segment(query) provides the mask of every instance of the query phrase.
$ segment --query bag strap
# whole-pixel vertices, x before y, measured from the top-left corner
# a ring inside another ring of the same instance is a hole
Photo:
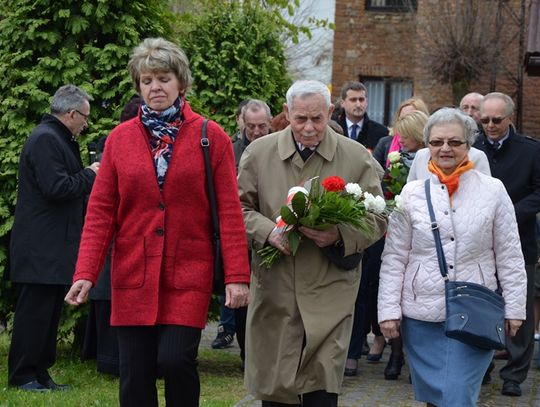
[[[431,224],[431,228],[434,237],[438,260],[440,272],[445,282],[449,280],[448,276],[447,265],[441,241],[440,237],[439,226],[436,220],[431,199],[430,188],[430,180],[426,178],[425,183],[425,190],[427,203],[430,216]]]
[[[210,206],[213,229],[213,241],[215,244],[219,244],[220,236],[220,231],[218,214],[217,209],[215,189],[214,190],[213,174],[211,165],[209,152],[210,142],[207,136],[207,128],[208,118],[203,120],[201,135],[201,144],[203,152],[205,164],[205,169]]]

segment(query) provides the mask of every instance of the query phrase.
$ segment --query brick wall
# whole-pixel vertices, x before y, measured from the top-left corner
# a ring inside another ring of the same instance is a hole
[[[338,98],[340,89],[345,81],[358,79],[367,76],[402,78],[412,80],[414,84],[414,95],[422,98],[432,110],[440,106],[453,104],[452,86],[439,83],[433,76],[422,55],[421,51],[429,33],[423,28],[438,2],[431,0],[418,0],[417,13],[371,11],[365,9],[365,0],[336,0],[335,24],[332,78],[333,99]],[[504,92],[516,98],[516,86],[514,80],[519,70],[518,45],[517,39],[511,39],[518,30],[517,25],[510,23],[501,31],[500,38],[503,53],[494,66],[486,66],[480,80],[470,85],[469,91],[477,91],[484,94],[494,90]],[[540,139],[540,77],[528,77],[525,73],[523,83],[522,132]],[[515,12],[519,12],[519,0],[509,0],[508,3]]]

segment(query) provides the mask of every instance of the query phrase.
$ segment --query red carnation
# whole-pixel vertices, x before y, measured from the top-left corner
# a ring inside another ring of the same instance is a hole
[[[333,192],[337,192],[342,191],[345,187],[345,181],[341,178],[337,176],[332,176],[325,178],[322,182],[322,186],[324,187],[326,191]]]
[[[383,193],[385,199],[388,200],[394,199],[394,194],[391,192],[387,190]]]

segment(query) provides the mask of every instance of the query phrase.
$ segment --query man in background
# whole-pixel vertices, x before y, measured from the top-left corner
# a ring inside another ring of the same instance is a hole
[[[82,229],[85,199],[89,193],[99,168],[99,163],[94,163],[88,168],[83,167],[76,139],[87,126],[87,121],[90,114],[90,96],[75,85],[64,85],[57,90],[51,102],[51,114],[45,114],[24,145],[20,158],[18,180],[18,193],[11,239],[11,280],[18,286],[19,295],[15,311],[8,361],[8,384],[22,390],[40,392],[54,390],[64,390],[66,386],[56,384],[47,370],[54,365],[56,358],[56,338],[64,297],[70,284],[74,270]]]

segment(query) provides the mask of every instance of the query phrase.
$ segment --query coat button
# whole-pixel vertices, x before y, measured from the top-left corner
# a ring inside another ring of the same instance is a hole
[[[165,204],[163,202],[159,202],[158,207],[160,210],[164,211],[165,209]]]
[[[163,236],[164,234],[164,230],[161,228],[157,228],[155,231],[158,236]]]
[[[449,239],[452,241],[456,240],[452,237]]]
[[[449,268],[452,269],[453,269],[453,265],[449,265]]]
[[[445,211],[444,214],[447,215],[448,215],[448,211]]]

